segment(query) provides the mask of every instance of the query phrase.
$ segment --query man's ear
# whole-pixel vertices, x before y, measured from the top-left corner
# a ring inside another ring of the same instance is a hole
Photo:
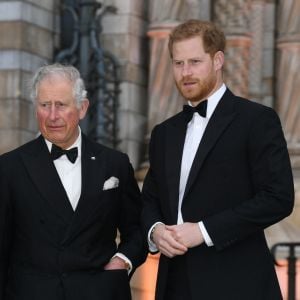
[[[214,66],[216,71],[222,69],[224,62],[224,53],[221,51],[219,51],[215,53],[214,58]]]
[[[89,101],[87,98],[85,99],[82,101],[81,100],[79,111],[79,118],[82,119],[84,118],[87,112],[89,105]]]

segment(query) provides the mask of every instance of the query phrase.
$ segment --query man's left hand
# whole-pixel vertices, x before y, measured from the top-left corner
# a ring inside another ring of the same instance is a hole
[[[126,270],[128,269],[128,265],[124,260],[117,256],[115,256],[104,266],[104,270],[109,270],[126,269]]]
[[[166,227],[167,230],[171,231],[172,235],[173,235],[174,239],[183,244],[187,247],[190,248],[195,247],[203,243],[204,239],[200,230],[198,223],[191,223],[187,222],[182,224],[177,225],[167,226]]]

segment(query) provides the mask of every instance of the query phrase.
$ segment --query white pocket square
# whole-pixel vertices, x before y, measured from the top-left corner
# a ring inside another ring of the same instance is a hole
[[[115,177],[111,176],[113,177],[111,177],[107,180],[104,183],[103,187],[103,191],[105,190],[114,189],[112,188],[117,188],[119,185],[119,179]]]

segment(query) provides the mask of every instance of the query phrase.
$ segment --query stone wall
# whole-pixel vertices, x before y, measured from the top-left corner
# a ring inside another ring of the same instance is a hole
[[[45,0],[33,0],[29,1],[1,1],[0,6],[0,112],[0,154],[14,148],[24,143],[36,135],[37,131],[32,104],[28,98],[28,83],[33,72],[42,64],[52,58],[53,44],[53,1]]]

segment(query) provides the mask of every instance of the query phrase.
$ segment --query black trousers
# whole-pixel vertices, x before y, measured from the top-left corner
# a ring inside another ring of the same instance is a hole
[[[95,270],[64,273],[60,275],[56,273],[46,273],[30,268],[14,268],[10,275],[6,290],[5,300],[131,300],[131,293],[129,283],[129,278],[126,270]],[[3,299],[0,293],[0,299]]]
[[[192,300],[190,289],[186,262],[186,258],[183,254],[183,256],[177,256],[171,259],[169,265],[167,282],[164,296],[164,300]]]

